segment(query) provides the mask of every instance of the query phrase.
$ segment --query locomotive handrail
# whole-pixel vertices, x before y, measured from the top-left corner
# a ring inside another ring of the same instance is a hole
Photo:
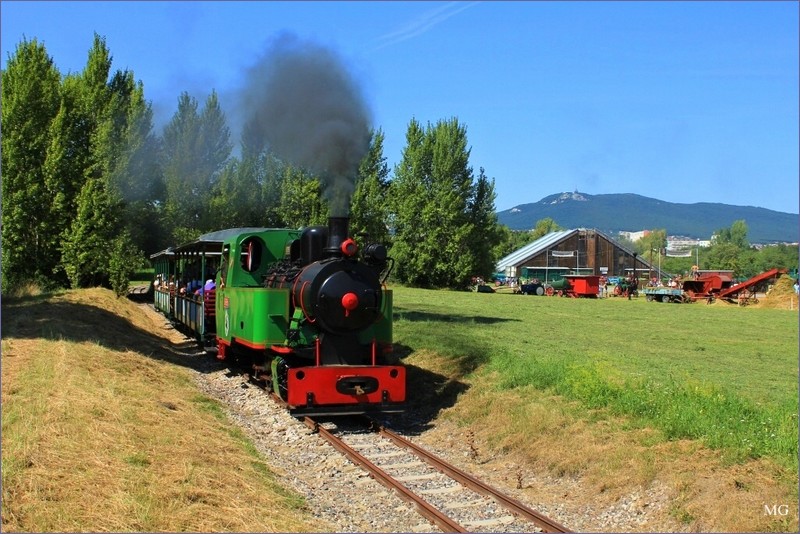
[[[310,282],[304,281],[300,289],[300,307],[304,315],[311,325],[316,322],[316,318],[312,318],[308,313],[304,305],[304,292],[307,286],[310,285]]]

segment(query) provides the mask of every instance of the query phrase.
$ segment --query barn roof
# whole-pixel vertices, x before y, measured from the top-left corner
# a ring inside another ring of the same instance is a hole
[[[577,228],[570,230],[566,230],[551,232],[545,235],[499,260],[496,267],[496,272],[502,272],[508,267],[516,267],[531,257],[555,245],[579,231]]]

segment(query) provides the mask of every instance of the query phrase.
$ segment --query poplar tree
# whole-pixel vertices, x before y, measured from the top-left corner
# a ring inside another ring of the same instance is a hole
[[[388,178],[389,170],[383,152],[384,133],[379,130],[372,133],[369,151],[361,163],[351,205],[351,213],[350,230],[352,235],[366,233],[370,241],[388,244],[388,207],[386,197],[389,186]]]
[[[257,166],[261,177],[261,189],[262,215],[261,224],[268,227],[280,227],[285,225],[280,214],[280,206],[282,191],[282,183],[285,173],[285,164],[271,152],[266,152],[258,158]]]
[[[63,267],[73,287],[111,283],[119,293],[127,289],[128,270],[133,263],[127,251],[136,249],[125,226],[133,225],[123,197],[135,188],[123,188],[129,169],[126,151],[131,139],[132,125],[141,117],[143,102],[142,86],[135,83],[131,71],[116,71],[110,78],[112,58],[104,39],[95,34],[85,70],[76,78],[78,108],[76,114],[79,127],[71,139],[78,144],[75,150],[66,152],[66,159],[72,159],[73,152],[83,156],[77,166],[83,170],[82,179],[76,175],[70,185],[72,191],[80,190],[70,224],[61,233]],[[54,149],[52,153],[53,159],[57,159],[59,151]],[[67,100],[62,98],[62,107]],[[77,180],[82,180],[79,188]]]
[[[114,108],[120,107],[114,114],[118,116],[124,113],[124,130],[116,157],[117,161],[111,174],[111,182],[115,197],[120,199],[122,210],[122,224],[130,240],[131,246],[151,253],[164,248],[170,244],[164,228],[162,208],[165,196],[163,178],[160,162],[160,141],[153,132],[153,112],[150,104],[145,101],[142,83],[134,83],[132,77],[126,72],[125,83],[128,87],[125,98],[121,95],[114,99]]]
[[[95,34],[92,48],[89,50],[87,64],[79,78],[84,96],[84,115],[90,135],[90,159],[89,164],[85,171],[85,178],[101,178],[108,182],[115,158],[115,150],[119,145],[117,139],[120,128],[115,126],[110,107],[112,92],[109,82],[112,60],[111,54],[106,45],[105,39]]]
[[[489,242],[496,230],[496,222],[488,213],[494,210],[493,184],[482,174],[477,183],[473,183],[473,171],[469,164],[470,150],[467,145],[466,128],[454,118],[423,129],[416,120],[410,122],[406,137],[407,144],[391,185],[392,212],[391,223],[394,234],[392,256],[397,260],[396,275],[401,282],[423,287],[465,287],[471,276],[487,269],[493,256]],[[487,237],[482,232],[491,232]]]
[[[168,223],[173,230],[173,237],[179,242],[194,238],[201,233],[212,229],[214,222],[208,215],[214,186],[230,155],[231,150],[230,135],[215,92],[209,96],[202,112],[198,112],[198,101],[184,91],[179,98],[177,111],[165,128],[163,137],[164,155],[163,167],[166,192],[165,209]]]
[[[216,91],[212,91],[206,100],[200,118],[199,141],[199,154],[201,165],[199,176],[199,193],[201,210],[200,227],[205,232],[216,228],[217,224],[210,215],[209,207],[212,194],[220,175],[230,159],[232,148],[230,137],[230,131],[226,123],[226,119],[220,105]],[[248,171],[253,170],[248,165],[242,169],[248,172],[244,175],[248,181],[242,185],[246,191],[253,187],[256,177]],[[247,211],[247,206],[241,206],[242,211]]]
[[[89,105],[83,83],[79,76],[71,75],[65,78],[62,85],[59,111],[50,127],[50,141],[44,166],[45,185],[50,198],[50,216],[51,222],[48,230],[48,248],[52,251],[48,258],[50,262],[47,266],[61,285],[66,284],[67,280],[61,260],[62,241],[66,238],[77,209],[77,197],[86,180],[87,171],[91,165],[91,145],[92,129],[87,117],[86,109]]]
[[[326,224],[328,217],[328,207],[322,196],[322,188],[321,183],[318,179],[308,175],[301,170],[287,165],[284,172],[284,176],[281,182],[281,197],[279,205],[278,214],[282,221],[282,225],[291,228],[298,228],[311,225]]]
[[[78,197],[77,213],[64,240],[62,250],[64,267],[72,287],[83,287],[101,285],[109,282],[109,260],[112,242],[114,238],[114,227],[112,206],[105,182],[100,178],[91,178],[83,186]]]
[[[406,134],[406,141],[401,160],[396,166],[394,176],[390,188],[390,231],[393,236],[392,256],[397,260],[394,275],[399,281],[412,285],[426,286],[430,284],[427,274],[431,262],[416,247],[427,238],[427,228],[421,224],[419,217],[421,207],[429,200],[427,177],[430,172],[429,151],[424,148],[429,141],[419,123],[413,118],[409,124]]]
[[[165,126],[163,134],[163,164],[165,187],[165,214],[167,225],[172,231],[172,238],[177,242],[188,241],[200,233],[197,229],[199,221],[198,205],[199,189],[198,185],[200,181],[198,175],[197,147],[199,143],[199,123],[198,102],[185,91],[178,98],[178,107],[170,122]]]
[[[259,182],[258,158],[247,158],[241,161],[233,157],[220,173],[214,195],[210,200],[210,208],[214,228],[245,227],[259,226],[263,224],[263,209],[261,201],[261,186]]]
[[[468,216],[471,227],[471,234],[468,240],[468,245],[472,261],[471,272],[488,280],[494,270],[496,262],[501,256],[503,233],[498,222],[495,205],[495,199],[494,180],[487,177],[482,166],[474,186],[474,192],[468,204]]]
[[[58,113],[60,100],[60,74],[47,54],[45,47],[35,40],[23,40],[9,58],[6,69],[2,73],[1,139],[2,145],[2,290],[6,291],[15,284],[24,280],[38,278],[41,282],[50,277],[52,246],[50,235],[51,219],[50,215],[51,195],[46,186],[44,169],[50,140],[50,125]]]

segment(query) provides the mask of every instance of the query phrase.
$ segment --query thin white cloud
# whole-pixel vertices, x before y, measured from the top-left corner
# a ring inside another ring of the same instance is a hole
[[[378,39],[381,43],[375,49],[375,50],[411,39],[423,34],[438,24],[481,2],[468,2],[452,1],[433,9],[429,10],[410,22],[403,25],[397,29],[383,35]]]

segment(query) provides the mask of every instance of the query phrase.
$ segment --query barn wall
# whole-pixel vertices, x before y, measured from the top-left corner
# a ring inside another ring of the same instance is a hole
[[[633,256],[594,230],[581,230],[576,234],[537,254],[518,266],[517,272],[522,272],[520,267],[559,267],[573,269],[591,269],[593,274],[601,275],[601,267],[607,267],[607,276],[626,276],[626,270],[634,267]],[[636,263],[637,274],[641,277],[647,277],[651,270],[641,259],[637,258]],[[552,251],[565,252],[574,251],[578,252],[578,257],[552,257]]]

